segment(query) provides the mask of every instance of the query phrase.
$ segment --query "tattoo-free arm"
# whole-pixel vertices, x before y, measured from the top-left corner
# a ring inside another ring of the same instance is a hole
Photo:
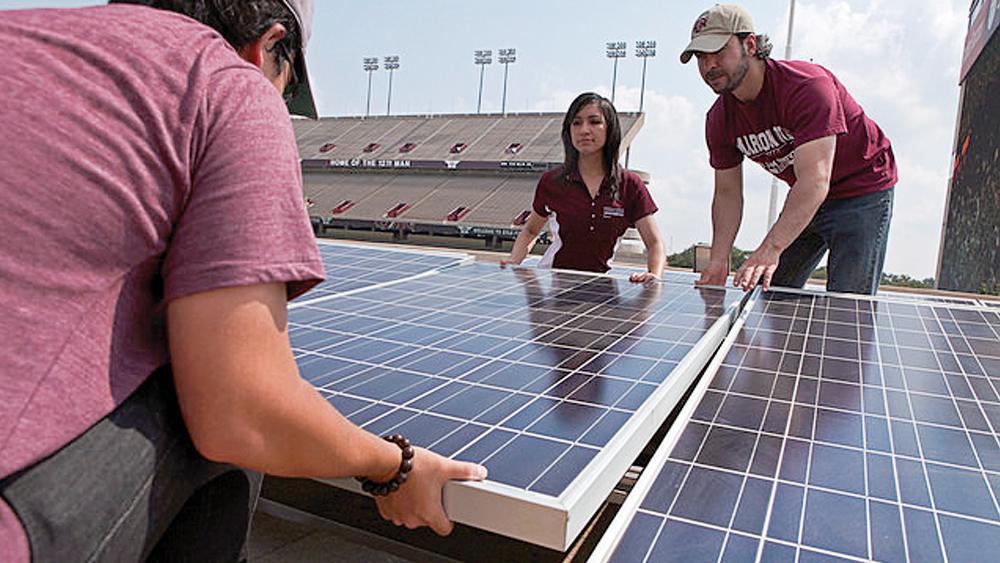
[[[701,285],[724,285],[729,272],[729,259],[733,245],[741,223],[743,206],[742,164],[728,169],[715,171],[715,188],[711,212],[713,232],[710,263],[695,283]]]
[[[773,273],[777,268],[781,253],[797,238],[810,222],[828,194],[836,148],[836,136],[831,135],[805,143],[795,149],[794,164],[797,179],[787,196],[780,215],[758,248],[734,275],[734,284],[748,291],[761,281],[765,290],[769,289]]]
[[[364,476],[380,482],[389,481],[397,471],[401,458],[398,447],[355,426],[332,407],[310,384],[299,377],[288,336],[285,284],[273,283],[211,290],[172,300],[167,309],[170,354],[179,403],[186,424],[197,449],[209,459],[277,475],[328,478]],[[387,503],[379,502],[384,516],[409,526],[429,525],[442,534],[452,529],[441,503],[441,489],[449,479],[479,479],[486,474],[476,465],[449,460],[418,448],[410,478]]]

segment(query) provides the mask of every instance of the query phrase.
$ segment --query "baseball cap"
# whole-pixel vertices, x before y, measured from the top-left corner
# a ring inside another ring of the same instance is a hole
[[[691,41],[681,54],[680,59],[682,63],[687,63],[694,52],[711,53],[719,51],[726,45],[732,35],[742,33],[755,33],[753,19],[747,10],[740,6],[731,4],[717,4],[700,15],[694,23],[691,34]]]
[[[300,115],[316,119],[318,116],[312,94],[306,67],[305,49],[311,35],[314,4],[312,0],[281,0],[284,5],[293,13],[299,28],[301,44],[294,61],[294,67],[298,80],[298,88],[295,96],[287,104],[290,114]]]

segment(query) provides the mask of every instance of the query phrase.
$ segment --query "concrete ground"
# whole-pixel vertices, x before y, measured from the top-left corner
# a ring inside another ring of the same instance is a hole
[[[448,563],[453,560],[335,523],[267,500],[262,498],[253,519],[249,547],[249,563],[337,562],[344,563]]]

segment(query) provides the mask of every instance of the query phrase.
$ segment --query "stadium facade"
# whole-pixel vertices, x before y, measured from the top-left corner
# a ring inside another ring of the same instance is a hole
[[[962,66],[960,105],[955,144],[953,169],[945,209],[937,272],[938,288],[969,292],[1000,293],[1000,133],[1000,33],[995,33],[1000,21],[1000,0],[975,0],[971,6],[968,32]]]

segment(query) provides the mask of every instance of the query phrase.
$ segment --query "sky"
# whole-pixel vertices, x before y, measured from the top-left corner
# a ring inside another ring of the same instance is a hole
[[[650,192],[660,208],[657,219],[670,253],[679,252],[695,243],[712,241],[710,212],[714,180],[704,140],[704,116],[716,97],[700,79],[695,63],[681,64],[678,56],[688,42],[693,21],[713,3],[670,0],[620,0],[616,2],[585,0],[509,0],[497,3],[425,1],[340,2],[317,0],[312,40],[306,53],[309,72],[320,117],[364,116],[369,103],[371,115],[476,113],[482,72],[481,112],[499,113],[503,104],[504,66],[497,62],[498,49],[516,48],[516,61],[507,67],[507,112],[563,112],[579,92],[594,91],[612,97],[619,111],[638,111],[642,92],[646,122],[632,144],[628,167],[650,173]],[[919,279],[935,276],[959,107],[959,72],[971,0],[796,0],[790,58],[811,61],[829,68],[892,141],[900,173],[884,271]],[[748,251],[757,247],[766,232],[772,178],[752,162],[744,165],[744,220],[735,245]],[[773,58],[786,58],[791,0],[745,0],[741,3],[753,14],[758,33],[767,33],[774,45]],[[97,4],[92,0],[1,0],[2,8],[69,7]],[[656,57],[647,59],[644,92],[642,59],[635,57],[636,41],[656,41]],[[627,42],[627,56],[615,63],[606,56],[606,42]],[[381,63],[387,55],[400,56],[389,97],[389,73]],[[482,68],[474,63],[475,50],[493,50],[493,64]],[[381,68],[371,76],[371,95],[363,58],[378,57]],[[788,189],[782,182],[777,189],[779,207]]]

